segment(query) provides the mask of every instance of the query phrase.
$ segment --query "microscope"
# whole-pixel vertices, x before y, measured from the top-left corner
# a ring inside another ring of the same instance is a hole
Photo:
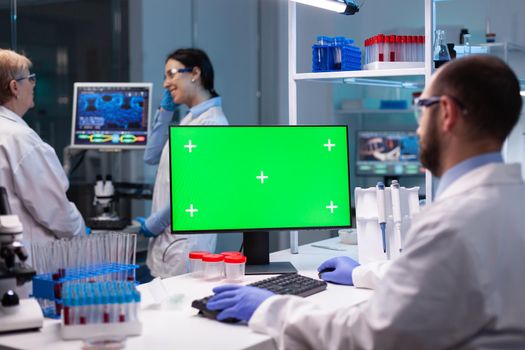
[[[34,298],[20,299],[17,293],[17,288],[28,282],[31,282],[32,278],[36,273],[26,262],[29,257],[22,243],[23,231],[22,225],[17,215],[13,215],[8,201],[7,192],[4,187],[0,187],[0,299],[0,333],[4,332],[33,329],[37,329],[43,326],[43,315],[40,307],[38,303]]]
[[[111,175],[107,175],[104,182],[101,175],[97,175],[94,190],[94,198],[93,205],[97,215],[86,220],[86,225],[95,230],[120,230],[127,226],[128,220],[119,217],[115,209],[116,198],[114,185],[113,184]]]

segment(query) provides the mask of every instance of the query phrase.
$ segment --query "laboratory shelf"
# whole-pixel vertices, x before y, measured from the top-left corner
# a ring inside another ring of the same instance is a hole
[[[289,125],[296,125],[298,121],[298,82],[340,83],[352,85],[378,86],[388,88],[398,88],[421,89],[430,78],[432,73],[432,31],[434,27],[434,20],[435,0],[424,0],[424,34],[427,39],[425,42],[424,53],[425,60],[421,67],[410,67],[386,68],[374,70],[345,71],[331,72],[299,73],[297,69],[297,5],[296,0],[288,0],[288,50],[289,54],[288,67],[288,89]],[[429,205],[432,201],[432,175],[427,171],[425,177],[426,199]],[[298,231],[290,231],[290,249],[293,254],[298,253]],[[383,113],[398,113],[396,112],[380,112]]]
[[[381,79],[395,77],[399,78],[406,77],[419,77],[423,83],[425,76],[425,68],[408,68],[406,69],[395,69],[373,70],[348,71],[328,72],[302,73],[293,74],[292,79],[296,81],[311,81],[327,83],[352,83],[352,78],[365,78],[371,81],[375,79],[382,78]]]
[[[502,48],[509,51],[514,52],[525,52],[525,46],[509,42],[496,42],[492,43],[485,43],[475,44],[471,46],[477,46],[493,48]]]
[[[335,110],[335,113],[344,115],[351,114],[406,114],[413,113],[415,109],[411,108],[406,108],[408,109],[339,109]]]

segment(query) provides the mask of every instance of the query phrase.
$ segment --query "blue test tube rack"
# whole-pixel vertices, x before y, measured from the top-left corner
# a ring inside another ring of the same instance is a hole
[[[362,68],[361,48],[354,46],[354,40],[339,36],[334,38],[323,36],[318,36],[316,43],[312,45],[312,72],[348,71],[357,70],[361,70]]]
[[[63,303],[62,298],[62,289],[65,283],[89,283],[103,281],[112,281],[119,280],[135,282],[135,270],[140,266],[133,264],[106,263],[89,266],[74,268],[61,269],[56,273],[52,273],[40,274],[33,277],[33,291],[32,296],[38,300],[50,301],[47,303],[41,303],[43,313],[45,317],[59,319]]]

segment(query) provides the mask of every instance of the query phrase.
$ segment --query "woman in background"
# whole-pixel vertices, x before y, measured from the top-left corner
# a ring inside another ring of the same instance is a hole
[[[145,154],[145,161],[150,164],[160,157],[154,189],[152,207],[152,215],[148,218],[141,221],[141,233],[148,237],[152,237],[149,244],[148,251],[147,264],[153,276],[158,277],[167,277],[187,273],[188,252],[195,250],[202,250],[214,252],[216,243],[216,234],[171,235],[170,221],[171,213],[170,207],[169,148],[167,137],[171,117],[157,118]],[[190,112],[181,120],[180,125],[229,125],[223,112],[221,99],[214,88],[214,72],[210,59],[204,51],[192,48],[177,50],[169,55],[165,64],[165,78],[163,86],[170,93],[174,103],[187,106]],[[164,145],[160,151],[159,143]]]

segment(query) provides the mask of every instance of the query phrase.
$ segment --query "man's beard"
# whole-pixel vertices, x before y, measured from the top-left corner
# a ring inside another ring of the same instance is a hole
[[[439,177],[438,171],[440,171],[441,165],[441,148],[440,139],[438,131],[437,115],[429,115],[428,118],[430,118],[430,125],[428,125],[425,135],[424,143],[420,140],[420,160],[423,166],[430,171],[434,175],[438,175]]]

